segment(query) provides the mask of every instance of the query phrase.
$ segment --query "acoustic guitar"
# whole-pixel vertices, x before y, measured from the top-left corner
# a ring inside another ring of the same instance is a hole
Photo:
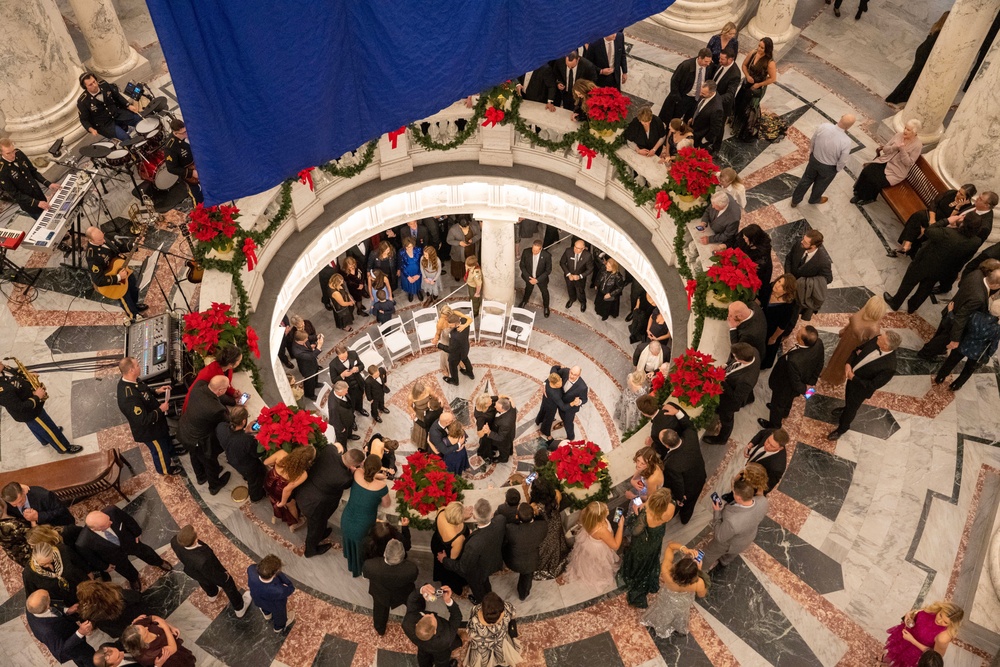
[[[112,261],[111,265],[104,274],[107,277],[116,276],[124,270],[126,274],[126,280],[121,283],[114,283],[109,285],[103,286],[94,285],[96,291],[106,298],[114,300],[118,300],[124,297],[128,289],[128,278],[135,272],[129,267],[129,263],[137,250],[140,248],[149,225],[146,223],[143,227],[133,249],[124,257],[120,256]]]

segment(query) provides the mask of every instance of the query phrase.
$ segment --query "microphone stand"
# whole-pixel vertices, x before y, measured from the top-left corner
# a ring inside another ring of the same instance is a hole
[[[166,263],[171,274],[174,285],[178,290],[182,296],[185,306],[188,312],[192,312],[190,304],[180,284],[184,279],[179,278],[177,273],[173,268],[168,258]],[[189,258],[158,247],[149,245],[145,243],[140,243],[139,247],[158,252],[162,255],[169,257],[174,257],[186,261],[193,261],[193,258]],[[153,275],[164,297],[165,303],[170,307],[170,301],[159,282],[154,265]]]

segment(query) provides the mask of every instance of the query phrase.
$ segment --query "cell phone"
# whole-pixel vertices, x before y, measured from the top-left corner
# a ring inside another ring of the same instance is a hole
[[[704,554],[703,550],[698,549],[700,550],[697,551],[697,555],[695,559],[697,563],[701,564],[703,561]]]
[[[533,482],[537,477],[537,472],[532,472],[525,480],[526,485],[531,485]]]
[[[811,398],[816,392],[815,388],[813,387],[809,387],[804,394],[804,398],[807,400]]]
[[[623,516],[624,513],[622,508],[618,508],[615,512],[615,521],[620,521]]]
[[[241,397],[237,400],[237,404],[242,406],[243,405],[248,401],[249,397],[249,393],[244,392]]]
[[[704,231],[705,229],[706,228],[702,225],[697,225],[696,228],[697,231]]]
[[[258,421],[257,423],[256,420],[252,425],[251,430],[256,433],[260,431],[261,426]]]
[[[722,504],[722,500],[718,493],[714,491],[711,495],[711,500],[712,498],[713,503]]]
[[[637,497],[632,500],[632,504],[636,506],[637,507],[641,507],[643,503],[642,504],[642,499],[639,497]]]

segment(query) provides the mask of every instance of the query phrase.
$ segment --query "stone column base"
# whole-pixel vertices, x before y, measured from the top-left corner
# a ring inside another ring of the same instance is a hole
[[[79,121],[76,105],[76,101],[81,91],[71,89],[65,97],[57,104],[36,114],[19,118],[7,118],[6,132],[19,148],[40,168],[47,166],[50,160],[48,150],[57,139],[63,138],[65,149],[86,133]]]
[[[676,0],[667,10],[649,17],[647,21],[663,26],[697,39],[703,39],[706,43],[711,36],[718,34],[724,24],[730,20],[739,25],[747,9],[747,0]]]
[[[93,72],[108,82],[117,84],[120,88],[130,81],[141,82],[151,77],[152,69],[148,60],[134,49],[130,47],[130,56],[119,65],[109,70],[100,68],[94,64],[93,58],[87,60],[84,64],[85,70]]]
[[[774,59],[778,60],[794,46],[795,40],[801,32],[801,28],[792,25],[780,35],[775,35],[768,32],[759,23],[758,16],[754,16],[745,28],[745,33],[757,40],[767,37],[772,39],[774,46]]]

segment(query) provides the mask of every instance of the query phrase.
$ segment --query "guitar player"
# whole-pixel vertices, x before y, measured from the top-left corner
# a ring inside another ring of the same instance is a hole
[[[97,288],[128,283],[128,288],[124,295],[118,300],[126,315],[131,321],[135,321],[139,314],[147,310],[148,306],[138,304],[139,295],[136,276],[123,270],[115,274],[109,274],[110,269],[116,259],[122,258],[124,251],[113,241],[106,239],[105,235],[100,228],[91,226],[87,229],[85,234],[88,240],[86,255],[90,267],[92,284]]]
[[[172,134],[164,146],[165,161],[168,172],[177,176],[187,182],[189,191],[196,204],[203,202],[202,192],[194,163],[192,150],[187,138],[187,131],[184,122],[178,119],[173,119],[170,123]]]

